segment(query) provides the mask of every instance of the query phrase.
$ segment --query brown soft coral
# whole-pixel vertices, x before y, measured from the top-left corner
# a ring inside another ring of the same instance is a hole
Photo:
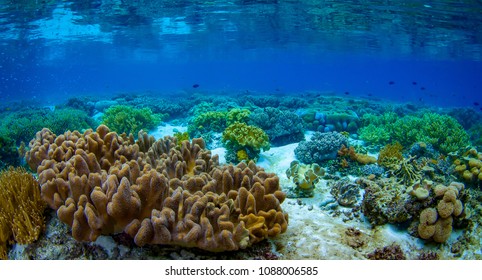
[[[244,248],[267,237],[274,236],[285,231],[287,227],[287,216],[282,210],[280,205],[286,197],[280,190],[278,177],[259,168],[254,163],[223,166],[218,166],[218,158],[206,150],[203,139],[185,140],[179,148],[176,138],[166,137],[155,142],[143,132],[139,133],[138,141],[117,135],[104,126],[100,126],[96,132],[89,130],[82,135],[77,132],[68,132],[57,137],[47,130],[42,130],[30,144],[31,150],[26,156],[31,168],[38,171],[43,197],[52,208],[56,209],[60,220],[72,227],[74,239],[89,241],[94,240],[100,235],[124,231],[133,237],[136,244],[172,244],[190,247],[197,247],[211,251],[235,250]]]
[[[432,239],[436,242],[443,243],[448,240],[452,231],[453,218],[460,216],[463,212],[463,204],[458,198],[459,193],[464,189],[464,184],[453,182],[449,186],[439,185],[434,188],[435,197],[443,197],[439,201],[436,208],[427,208],[422,211],[420,215],[420,222],[418,228],[418,234],[423,239]]]

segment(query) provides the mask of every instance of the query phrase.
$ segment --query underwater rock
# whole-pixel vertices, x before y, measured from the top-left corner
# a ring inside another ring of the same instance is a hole
[[[334,184],[331,188],[330,192],[340,205],[346,207],[353,207],[357,203],[360,196],[359,187],[357,184],[353,183],[348,180],[335,181]]]

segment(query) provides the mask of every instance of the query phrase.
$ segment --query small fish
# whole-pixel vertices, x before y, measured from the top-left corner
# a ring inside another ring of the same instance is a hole
[[[389,81],[388,85],[389,84],[390,85],[394,85],[396,83],[393,81]]]
[[[426,88],[425,87],[421,87],[420,90],[426,90]]]
[[[414,81],[413,80],[412,85],[417,85],[417,83],[418,82]]]
[[[374,96],[370,93],[366,95],[370,96]]]
[[[346,91],[347,92],[344,92],[345,95],[349,95],[350,93]]]
[[[201,85],[197,84],[193,84],[192,86],[193,88],[197,88]]]
[[[477,102],[473,102],[473,103],[475,106],[479,106],[480,104]]]
[[[422,102],[423,100],[423,98],[419,98],[419,101]]]

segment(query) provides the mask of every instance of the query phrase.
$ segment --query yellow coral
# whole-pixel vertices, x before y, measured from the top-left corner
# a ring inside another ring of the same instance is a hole
[[[37,239],[44,227],[44,222],[43,213],[45,205],[40,196],[40,192],[39,185],[35,178],[24,169],[10,167],[9,169],[0,173],[0,258],[6,258],[6,248],[7,242],[14,240],[21,244],[31,243]]]
[[[239,150],[238,150],[236,154],[237,156],[238,161],[248,160],[249,158],[247,152],[243,149]]]
[[[397,162],[403,160],[402,152],[403,148],[401,144],[397,142],[397,143],[387,145],[380,150],[377,162],[380,166],[389,167],[395,162]]]

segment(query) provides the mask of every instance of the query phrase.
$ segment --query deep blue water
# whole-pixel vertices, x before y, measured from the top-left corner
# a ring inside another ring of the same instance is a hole
[[[72,96],[91,94],[106,96],[129,92],[146,92],[162,94],[203,91],[239,93],[250,92],[301,94],[306,91],[319,91],[323,93],[378,98],[440,106],[474,106],[474,102],[482,103],[482,3],[478,1],[406,1],[402,4],[388,5],[383,1],[277,1],[121,1],[84,1],[80,4],[62,1],[0,1],[0,103],[26,99],[54,105]],[[192,88],[192,84],[200,84],[199,88]]]

